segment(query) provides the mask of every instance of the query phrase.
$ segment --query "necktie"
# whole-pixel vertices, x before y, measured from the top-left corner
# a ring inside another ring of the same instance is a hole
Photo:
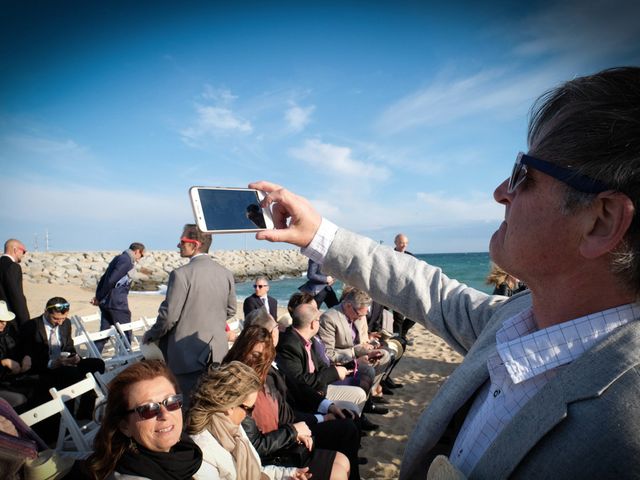
[[[50,359],[53,360],[57,359],[61,353],[61,346],[58,337],[57,332],[57,328],[51,328],[49,340],[50,355]]]
[[[261,297],[262,303],[263,301],[264,308],[268,311],[269,311],[268,304],[268,298],[266,297]]]
[[[315,365],[313,362],[311,348],[312,350],[312,346],[311,342],[306,342],[305,345],[305,349],[307,354],[308,362],[308,367],[309,373],[314,373],[315,371]]]

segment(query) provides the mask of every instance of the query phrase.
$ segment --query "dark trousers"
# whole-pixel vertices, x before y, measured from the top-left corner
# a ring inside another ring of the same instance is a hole
[[[350,465],[350,473],[349,480],[360,480],[358,457],[358,451],[360,444],[360,434],[359,429],[355,422],[351,419],[337,419],[308,426],[313,433],[314,443],[314,448],[333,450],[341,452],[349,459]]]
[[[319,309],[323,301],[327,306],[329,308],[331,308],[338,304],[339,302],[334,290],[331,286],[327,286],[314,297],[314,299]]]
[[[117,322],[122,324],[131,322],[131,314],[130,310],[114,310],[101,306],[100,307],[101,314],[100,331],[108,329],[112,326],[115,326]],[[99,352],[102,352],[105,344],[108,340],[102,340],[96,341],[95,344]],[[127,338],[131,343],[131,331],[126,332]]]
[[[394,326],[394,333],[398,333],[401,337],[406,339],[407,334],[410,328],[414,326],[416,322],[405,317],[401,314],[395,311],[393,312]]]

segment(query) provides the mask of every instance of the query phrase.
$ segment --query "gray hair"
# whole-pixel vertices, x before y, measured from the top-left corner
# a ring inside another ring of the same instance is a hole
[[[269,331],[271,331],[273,327],[277,325],[277,323],[266,309],[262,308],[258,308],[249,312],[245,317],[243,328],[246,328],[252,325],[257,325],[267,329]]]
[[[634,217],[622,243],[612,253],[612,271],[638,295],[640,291],[640,170],[640,67],[622,67],[605,70],[593,75],[576,78],[542,95],[532,107],[528,135],[528,142],[531,154],[542,159],[570,168],[576,172],[599,181],[624,194],[632,201],[635,209]],[[567,215],[590,204],[597,195],[579,192],[566,185],[563,212]]]
[[[342,299],[342,303],[347,303],[351,305],[356,308],[367,307],[371,305],[372,301],[371,297],[365,292],[361,290],[355,288],[351,288],[343,294]]]

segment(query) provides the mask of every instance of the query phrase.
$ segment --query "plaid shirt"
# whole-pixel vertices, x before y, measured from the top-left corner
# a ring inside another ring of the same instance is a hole
[[[468,476],[484,453],[502,430],[528,401],[567,364],[573,361],[617,328],[640,316],[640,304],[635,303],[617,307],[537,330],[532,310],[528,309],[505,321],[501,329],[496,332],[496,352],[489,356],[487,363],[489,378],[477,396],[458,436],[451,453],[451,462]]]

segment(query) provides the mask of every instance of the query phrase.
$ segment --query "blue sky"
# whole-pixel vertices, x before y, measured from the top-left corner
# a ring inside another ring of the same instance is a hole
[[[33,249],[36,236],[41,250],[48,230],[51,250],[121,250],[135,239],[154,249],[173,249],[183,224],[193,220],[187,192],[191,185],[242,186],[259,179],[269,179],[309,198],[324,215],[340,225],[389,244],[400,230],[410,236],[410,250],[420,253],[486,251],[491,234],[503,219],[503,209],[492,200],[493,189],[509,174],[517,151],[526,149],[527,112],[536,97],[559,82],[608,67],[640,63],[640,3],[636,1],[493,2],[332,2],[187,2],[33,1],[2,1],[0,29],[0,238],[18,237]],[[246,234],[215,237],[214,249],[268,248]]]

